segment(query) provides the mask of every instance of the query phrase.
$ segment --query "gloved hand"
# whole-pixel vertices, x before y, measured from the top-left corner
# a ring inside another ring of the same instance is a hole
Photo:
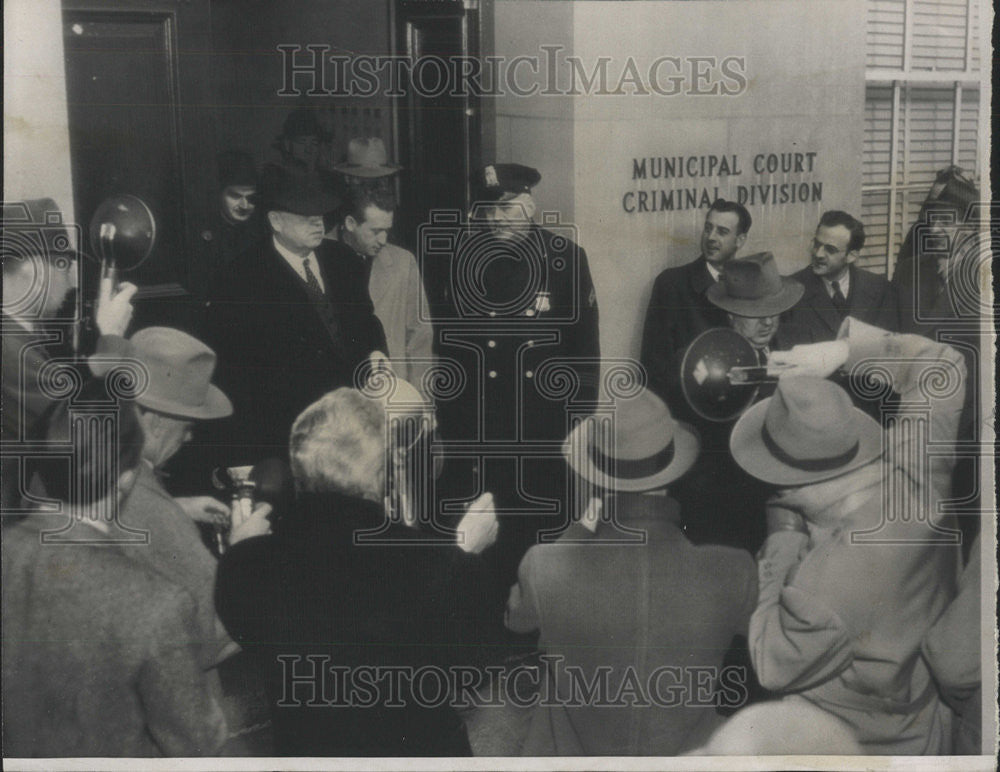
[[[473,502],[457,526],[457,544],[459,548],[468,553],[479,554],[496,541],[498,530],[498,523],[492,494],[487,492],[482,495]]]

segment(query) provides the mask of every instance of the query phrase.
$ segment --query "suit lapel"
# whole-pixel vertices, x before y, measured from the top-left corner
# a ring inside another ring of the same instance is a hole
[[[874,282],[870,281],[868,276],[863,272],[859,270],[853,264],[849,267],[850,275],[850,285],[848,303],[851,315],[861,318],[866,318],[873,315],[880,300],[877,294],[877,288]]]
[[[300,277],[274,247],[269,245],[268,258],[272,263],[271,269],[268,273],[278,285],[276,294],[280,297],[285,298],[294,309],[294,313],[299,313],[305,318],[313,320],[313,329],[322,333],[339,353],[343,353],[343,344],[336,318],[337,304],[333,301],[336,277],[329,265],[330,255],[322,254],[319,247],[315,252],[316,269],[320,272],[325,290],[326,302],[332,312],[327,313],[320,303],[314,301]]]
[[[833,304],[820,277],[810,271],[805,277],[807,299],[804,304],[813,309],[820,320],[831,332],[835,333],[839,330],[841,323],[841,316]]]
[[[708,269],[705,258],[701,257],[692,264],[692,269],[690,275],[690,285],[693,292],[700,297],[704,297],[705,293],[709,287],[713,285],[715,281]]]

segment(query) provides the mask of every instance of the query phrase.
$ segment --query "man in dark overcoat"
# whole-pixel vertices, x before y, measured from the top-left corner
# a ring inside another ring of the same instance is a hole
[[[707,300],[706,291],[720,279],[723,268],[745,243],[752,221],[749,212],[739,203],[717,199],[708,210],[701,238],[701,255],[692,262],[665,270],[658,275],[654,283],[644,324],[640,359],[647,371],[650,387],[665,401],[674,413],[682,416],[686,408],[680,390],[679,372],[683,351],[696,337],[710,328],[727,326],[726,314]]]
[[[385,352],[385,337],[368,295],[366,270],[360,258],[343,243],[324,241],[323,215],[335,209],[338,202],[313,183],[286,173],[276,178],[265,192],[264,208],[271,234],[264,241],[235,259],[216,279],[210,293],[205,339],[219,355],[218,382],[233,401],[234,414],[209,441],[219,445],[211,450],[219,464],[255,463],[265,457],[287,457],[288,430],[301,410],[332,389],[354,383],[355,371],[375,351]]]

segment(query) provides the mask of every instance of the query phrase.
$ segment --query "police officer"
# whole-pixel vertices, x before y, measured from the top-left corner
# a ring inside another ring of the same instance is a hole
[[[589,415],[597,395],[600,370],[597,303],[585,252],[575,244],[573,226],[555,223],[549,231],[532,221],[537,208],[531,192],[541,179],[539,171],[519,164],[490,164],[473,175],[475,202],[467,226],[458,240],[451,266],[449,293],[455,314],[439,323],[440,352],[444,367],[461,367],[457,394],[438,400],[442,437],[455,445],[442,481],[445,495],[468,501],[484,489],[494,492],[501,524],[497,547],[502,582],[513,583],[518,562],[540,529],[558,529],[566,523],[570,504],[565,468],[560,459],[561,443],[570,431],[572,414]]]

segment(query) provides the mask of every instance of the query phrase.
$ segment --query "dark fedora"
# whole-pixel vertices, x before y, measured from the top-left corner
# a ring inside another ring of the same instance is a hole
[[[793,307],[801,298],[804,292],[804,286],[795,279],[780,276],[773,254],[769,252],[762,252],[725,262],[719,282],[708,288],[706,295],[713,304],[735,315],[749,317],[766,317],[779,315]]]
[[[345,162],[335,166],[333,170],[354,177],[375,178],[389,176],[397,173],[402,167],[394,165],[388,163],[388,156],[383,139],[375,137],[368,138],[357,138],[349,140]]]
[[[827,380],[810,376],[780,378],[773,396],[751,407],[737,422],[730,437],[730,449],[733,457],[745,471],[766,482],[782,486],[800,486],[835,478],[869,463],[882,455],[882,432],[877,422],[852,404],[849,396],[842,388]]]
[[[949,166],[937,173],[934,183],[922,207],[925,212],[943,208],[953,209],[957,211],[960,217],[964,217],[969,207],[980,201],[980,194],[974,183],[965,176],[962,170],[956,166]]]
[[[616,400],[614,404],[614,429],[600,416],[592,416],[580,423],[564,441],[563,453],[569,465],[579,476],[600,488],[611,491],[639,492],[657,489],[677,479],[687,471],[698,457],[700,441],[694,429],[673,419],[666,405],[648,389],[644,389],[633,398]]]
[[[283,123],[282,132],[275,139],[273,146],[278,149],[282,149],[284,140],[292,140],[299,137],[312,136],[321,137],[323,133],[314,109],[307,107],[300,107],[291,111],[286,117]]]
[[[308,217],[326,215],[336,210],[341,204],[340,198],[324,187],[314,175],[299,174],[283,168],[272,165],[267,167],[262,175],[261,195],[264,211],[281,211]]]

